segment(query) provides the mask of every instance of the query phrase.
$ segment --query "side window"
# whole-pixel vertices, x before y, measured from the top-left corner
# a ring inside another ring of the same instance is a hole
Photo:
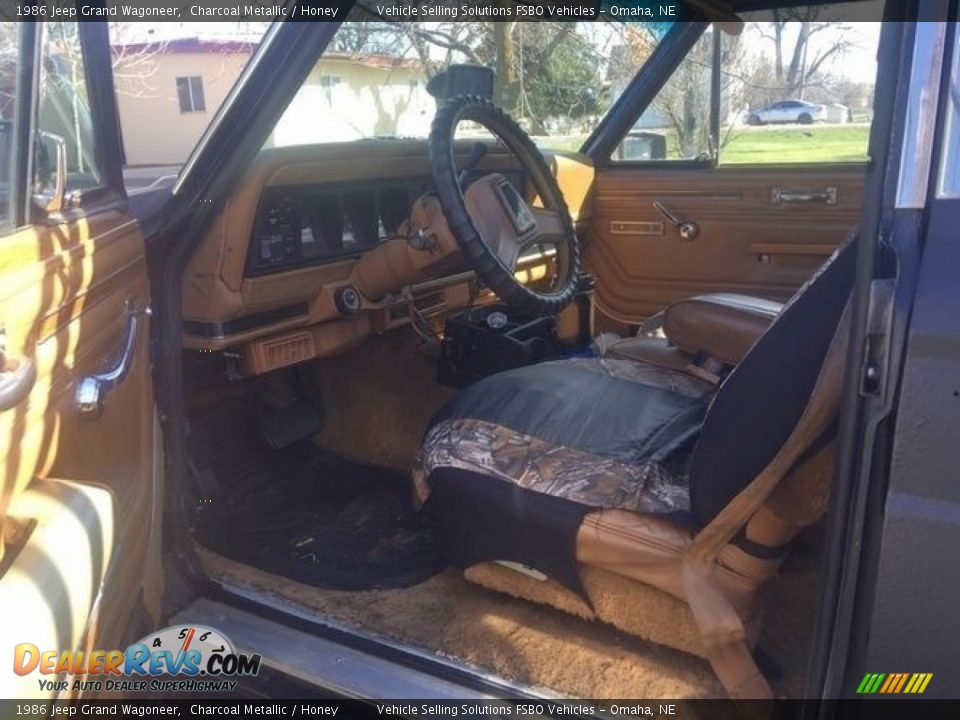
[[[623,161],[670,160],[709,160],[711,156],[710,118],[712,53],[713,49],[713,28],[703,34],[680,64],[649,106],[639,118],[615,151],[612,159]]]
[[[725,59],[720,69],[723,93],[718,134],[718,162],[720,166],[866,162],[876,73],[876,59],[881,23],[861,21],[854,6],[841,4],[834,6],[807,6],[774,13],[744,13],[744,30],[738,37],[721,33]]]
[[[16,171],[17,151],[16,141],[18,134],[15,127],[17,115],[18,99],[18,79],[20,32],[18,22],[1,22],[0,27],[0,43],[8,50],[0,55],[0,234],[5,234],[14,228],[15,222],[15,205],[19,200],[14,189],[14,179]]]
[[[881,22],[862,22],[864,11],[859,4],[843,3],[829,6],[815,5],[771,12],[743,13],[744,29],[738,36],[708,28],[613,153],[612,161],[680,160],[729,165],[773,165],[866,162],[876,71],[876,58]],[[715,54],[715,32],[720,51]],[[713,58],[721,58],[715,68]],[[720,88],[716,98],[712,88]]]
[[[39,198],[52,198],[59,193],[58,182],[63,181],[65,185],[64,191],[69,194],[100,186],[102,178],[98,158],[95,133],[91,117],[86,75],[81,47],[78,22],[44,22],[42,28],[42,54],[37,123],[38,136],[36,141],[34,195]]]

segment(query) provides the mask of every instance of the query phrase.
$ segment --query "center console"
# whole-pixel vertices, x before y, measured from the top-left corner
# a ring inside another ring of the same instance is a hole
[[[471,308],[449,315],[446,320],[438,373],[439,383],[457,387],[463,387],[491,374],[522,366],[560,358],[561,348],[556,336],[556,320],[552,317],[531,317],[520,314],[501,304],[494,304]]]
[[[438,382],[455,387],[463,387],[489,375],[511,369],[581,353],[589,346],[592,338],[592,295],[595,283],[591,276],[581,276],[576,299],[558,316],[531,316],[522,314],[500,303],[469,308],[447,315],[438,372]]]

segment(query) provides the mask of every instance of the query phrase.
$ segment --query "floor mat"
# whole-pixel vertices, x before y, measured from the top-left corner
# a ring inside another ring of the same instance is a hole
[[[402,588],[421,582],[444,568],[429,518],[413,510],[408,478],[393,470],[364,466],[324,452],[306,441],[282,450],[272,450],[257,431],[256,420],[261,409],[248,398],[228,402],[192,420],[191,455],[197,477],[213,501],[202,503],[195,526],[196,540],[226,557],[281,576],[324,589],[355,590]]]
[[[634,638],[598,621],[587,621],[550,608],[496,593],[466,581],[459,570],[447,569],[421,584],[403,589],[345,593],[311,587],[230,561],[200,548],[199,557],[208,574],[229,586],[270,597],[277,606],[349,627],[464,664],[504,680],[530,686],[549,695],[585,698],[700,698],[723,697],[723,691],[706,661]]]

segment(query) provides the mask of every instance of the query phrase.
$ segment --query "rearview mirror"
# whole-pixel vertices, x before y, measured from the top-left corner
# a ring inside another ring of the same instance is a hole
[[[492,100],[493,95],[495,72],[490,68],[478,65],[460,64],[452,64],[444,71],[436,75],[428,82],[427,90],[431,95],[439,100],[444,100],[461,95],[473,95]]]

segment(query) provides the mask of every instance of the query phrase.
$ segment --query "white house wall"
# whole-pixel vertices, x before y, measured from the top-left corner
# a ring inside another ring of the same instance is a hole
[[[115,80],[118,105],[127,164],[132,166],[178,164],[184,162],[237,79],[250,56],[246,53],[165,53],[127,72],[118,67]],[[206,111],[181,113],[177,94],[176,77],[202,76]]]

